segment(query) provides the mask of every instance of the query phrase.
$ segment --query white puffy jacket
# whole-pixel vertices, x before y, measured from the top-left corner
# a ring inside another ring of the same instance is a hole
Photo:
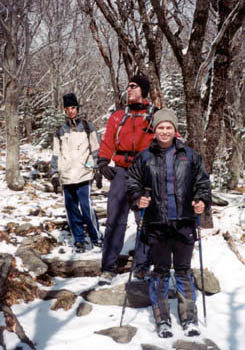
[[[63,185],[80,183],[85,181],[89,181],[93,179],[93,165],[96,164],[99,145],[99,139],[94,125],[86,121],[89,133],[85,132],[84,123],[80,117],[78,117],[74,120],[68,119],[65,125],[59,128],[53,139],[53,154],[51,162],[50,176],[59,176],[60,180]]]

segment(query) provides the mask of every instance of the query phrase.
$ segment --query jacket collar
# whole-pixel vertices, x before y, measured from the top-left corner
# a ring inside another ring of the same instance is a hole
[[[132,104],[128,105],[131,111],[132,110],[142,110],[146,109],[149,104],[149,101],[146,99],[144,99],[142,103],[140,103]]]
[[[150,148],[150,151],[156,154],[160,153],[162,152],[162,148],[159,145],[156,139],[154,139],[151,144],[149,148]],[[185,146],[183,142],[175,137],[173,140],[174,146],[175,144],[176,152],[184,151],[185,153]]]
[[[75,127],[74,126],[76,127],[81,121],[81,119],[80,115],[77,115],[77,117],[73,119],[69,119],[68,116],[66,122],[68,126],[73,127],[71,126]]]

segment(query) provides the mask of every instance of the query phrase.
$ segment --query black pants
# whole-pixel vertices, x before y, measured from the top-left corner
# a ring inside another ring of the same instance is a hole
[[[197,311],[195,303],[196,299],[194,280],[191,269],[191,261],[194,245],[194,241],[190,243],[186,239],[175,227],[157,226],[159,227],[152,228],[149,234],[149,245],[150,245],[154,270],[151,277],[149,292],[156,323],[163,321],[170,321],[170,313],[168,301],[168,294],[170,271],[172,264],[175,271],[176,286],[178,301],[178,312],[181,323],[185,323],[187,321],[192,321],[197,323]],[[190,231],[193,229],[190,226]]]
[[[117,167],[117,173],[111,183],[108,199],[107,210],[107,221],[103,244],[102,265],[102,271],[116,271],[117,264],[117,260],[123,247],[129,212],[130,209],[126,193],[126,186],[127,168]],[[135,254],[136,269],[145,269],[149,268],[151,262],[150,260],[149,247],[145,245],[138,239]],[[140,211],[136,211],[135,216],[136,222],[138,222],[140,218]]]

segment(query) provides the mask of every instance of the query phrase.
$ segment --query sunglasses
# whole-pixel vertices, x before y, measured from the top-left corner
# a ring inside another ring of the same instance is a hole
[[[139,87],[137,84],[130,84],[129,83],[128,88],[135,89]]]

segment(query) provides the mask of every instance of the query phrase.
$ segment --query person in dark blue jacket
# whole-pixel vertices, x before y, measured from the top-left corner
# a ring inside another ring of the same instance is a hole
[[[211,204],[211,189],[209,177],[205,169],[200,155],[174,136],[179,126],[175,111],[165,108],[155,112],[153,123],[155,137],[149,148],[138,154],[128,172],[127,187],[127,192],[130,202],[141,208],[145,208],[144,223],[145,240],[150,246],[154,268],[152,272],[149,290],[158,335],[165,338],[173,336],[171,325],[170,310],[168,302],[168,292],[171,266],[175,271],[176,286],[178,301],[178,315],[186,336],[195,336],[200,334],[197,315],[195,286],[191,266],[191,261],[194,244],[197,238],[196,231],[196,215],[201,215]],[[151,197],[145,197],[143,191],[146,187],[151,188]]]

